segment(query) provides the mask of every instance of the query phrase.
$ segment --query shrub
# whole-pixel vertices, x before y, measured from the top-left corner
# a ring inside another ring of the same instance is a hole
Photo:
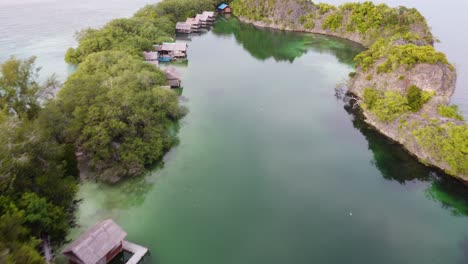
[[[424,103],[423,104],[422,94],[422,90],[418,87],[416,85],[412,85],[408,88],[407,92],[406,97],[408,101],[408,104],[411,109],[411,111],[415,112],[419,111],[422,107]]]
[[[315,26],[315,17],[314,13],[309,13],[309,14],[302,16],[299,18],[299,22],[305,27],[303,28],[309,29],[313,29]]]
[[[320,3],[316,5],[318,9],[319,14],[322,15],[332,10],[336,10],[337,8],[335,6],[328,4],[324,3]]]
[[[440,63],[450,65],[445,55],[445,54],[436,51],[433,46],[428,45],[424,46],[418,46],[413,44],[399,45],[392,45],[390,40],[380,39],[382,40],[377,41],[367,50],[357,55],[355,59],[357,66],[361,66],[364,71],[368,70],[379,60],[384,59],[384,62],[377,66],[377,73],[386,73],[396,69],[401,65],[406,66],[406,69],[410,69],[415,65],[421,63],[435,64]]]
[[[329,15],[325,18],[322,27],[325,29],[329,29],[333,31],[335,31],[339,28],[342,27],[343,21],[343,16],[341,13],[337,12]]]
[[[367,87],[364,91],[363,95],[364,99],[365,107],[371,110],[377,101],[378,100],[380,99],[381,95],[376,89],[368,88]]]
[[[448,164],[451,168],[446,172],[453,174],[461,173],[460,174],[468,175],[468,125],[456,125],[450,122],[443,124],[439,124],[435,123],[413,131],[414,134],[419,144],[434,157],[439,161],[442,161]]]
[[[457,105],[452,105],[448,106],[444,105],[439,105],[437,111],[440,116],[455,119],[461,121],[465,120],[464,119],[463,116],[459,113],[459,109]]]
[[[398,117],[402,115],[410,110],[408,103],[407,98],[403,96],[399,93],[395,91],[386,91],[384,94],[375,89],[370,88],[366,88],[363,95],[364,99],[364,104],[363,106],[376,115],[379,120],[385,122],[389,122],[394,120]]]

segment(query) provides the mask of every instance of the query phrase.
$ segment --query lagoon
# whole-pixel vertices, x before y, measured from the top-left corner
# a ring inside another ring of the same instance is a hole
[[[352,68],[352,58],[362,49],[351,43],[327,37],[256,29],[232,19],[219,19],[211,32],[184,40],[189,43],[189,62],[187,66],[177,66],[182,73],[184,88],[182,99],[191,111],[180,123],[180,144],[167,155],[164,163],[147,174],[114,186],[86,182],[81,187],[79,195],[83,200],[78,213],[79,229],[73,231],[72,237],[101,219],[113,218],[129,233],[128,239],[150,248],[152,254],[146,259],[147,263],[373,263],[466,263],[468,259],[468,189],[437,171],[426,168],[395,145],[373,131],[352,114],[335,94],[336,85],[345,81]],[[0,61],[6,60],[10,54],[22,57],[36,55],[43,74],[57,73],[62,80],[73,70],[62,61],[67,48],[75,44],[73,32],[87,26],[99,26],[116,17],[128,16],[149,1],[84,1],[32,0],[0,1]],[[468,114],[465,67],[468,56],[460,44],[468,40],[453,30],[452,19],[468,20],[462,13],[463,8],[451,10],[452,17],[439,6],[411,2],[426,16],[436,35],[443,41],[439,46],[458,67],[459,81],[454,101]],[[392,0],[391,5],[400,4]]]
[[[468,232],[463,229],[468,223],[468,189],[438,172],[426,168],[396,146],[370,129],[351,113],[335,94],[336,84],[345,81],[352,68],[352,59],[362,48],[351,43],[329,37],[257,29],[233,19],[220,18],[210,32],[189,38],[189,64],[178,69],[182,72],[184,89],[181,97],[191,112],[180,122],[180,144],[168,154],[163,165],[146,175],[115,186],[87,183],[81,188],[80,197],[84,199],[79,212],[80,223],[86,227],[101,219],[115,218],[129,234],[129,239],[149,247],[152,252],[146,263],[376,263],[459,263],[465,261]]]

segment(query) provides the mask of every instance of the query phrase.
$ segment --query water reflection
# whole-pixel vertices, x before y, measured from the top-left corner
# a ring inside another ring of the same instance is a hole
[[[372,162],[381,173],[384,178],[391,181],[395,181],[403,185],[410,183],[431,183],[425,192],[427,198],[437,202],[444,208],[450,211],[453,216],[468,216],[468,187],[442,172],[427,167],[417,161],[414,157],[409,154],[398,144],[391,141],[377,132],[363,121],[362,115],[349,105],[345,105],[345,109],[353,118],[353,125],[364,135],[368,142],[368,148],[372,151],[374,158]]]
[[[305,54],[309,49],[320,53],[328,53],[334,55],[342,63],[352,65],[354,56],[364,49],[361,46],[341,39],[312,34],[302,34],[294,32],[266,29],[261,29],[249,24],[241,23],[237,18],[224,18],[222,17],[217,20],[213,30],[214,34],[219,35],[234,35],[236,41],[240,44],[254,57],[260,60],[264,60],[272,58],[278,61],[287,61],[292,62],[297,58]]]

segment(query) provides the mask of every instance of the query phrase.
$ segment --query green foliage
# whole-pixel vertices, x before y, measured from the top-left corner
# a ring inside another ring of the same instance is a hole
[[[8,258],[17,261],[11,263],[42,263],[42,259],[35,249],[37,245],[36,239],[44,235],[50,236],[54,244],[59,244],[64,241],[73,219],[73,209],[75,205],[74,197],[77,190],[77,183],[75,179],[67,175],[64,169],[65,160],[63,147],[59,145],[45,133],[37,120],[32,121],[26,120],[20,122],[16,117],[12,117],[0,124],[0,185],[0,214],[7,219],[0,219],[0,222],[9,221],[14,218],[15,224],[8,225],[8,230],[1,230],[5,226],[0,225],[0,252],[4,248],[9,251]],[[7,241],[2,241],[2,237],[8,238]],[[72,156],[67,158],[72,161]]]
[[[409,107],[411,108],[411,111],[416,112],[420,110],[424,104],[422,96],[422,90],[418,87],[416,85],[412,85],[408,87],[406,98],[407,97]]]
[[[457,105],[439,105],[437,111],[440,116],[455,119],[461,121],[465,120],[464,119],[462,115],[460,114],[459,109]]]
[[[415,9],[410,9],[403,7],[391,8],[384,4],[375,5],[371,2],[365,2],[361,3],[347,3],[339,7],[339,9],[349,13],[350,15],[346,25],[347,32],[357,32],[371,39],[375,39],[375,37],[383,37],[387,38],[397,35],[403,35],[412,34],[412,28],[417,24],[427,43],[432,45],[433,39],[426,22],[423,16]],[[421,40],[421,35],[416,37]]]
[[[379,120],[385,122],[389,122],[394,120],[410,110],[408,103],[407,98],[403,96],[399,93],[394,91],[387,91],[383,93],[371,88],[364,89],[364,104],[363,106],[376,115]]]
[[[377,101],[381,99],[381,94],[378,90],[370,88],[366,88],[363,92],[364,103],[364,107],[369,109],[373,109]]]
[[[30,230],[24,226],[25,220],[23,211],[19,211],[9,200],[4,197],[0,196],[0,263],[14,264],[19,263],[44,264],[45,262],[42,257],[36,249],[40,242],[35,238],[29,235]]]
[[[133,58],[126,53],[117,51],[106,51],[89,55],[79,66],[76,72],[68,79],[59,93],[56,101],[47,105],[44,115],[45,122],[56,122],[67,125],[63,127],[59,127],[51,133],[61,141],[76,145],[86,152],[94,168],[99,172],[109,169],[114,169],[113,176],[120,177],[142,173],[145,167],[161,159],[163,155],[175,142],[174,138],[167,130],[168,124],[179,119],[183,114],[178,104],[177,96],[174,92],[158,87],[166,83],[165,75],[154,66]]]
[[[213,10],[216,5],[218,4],[218,0],[164,0],[153,6],[155,10],[159,17],[168,15],[173,18],[173,22],[181,21],[185,21],[189,17],[194,17],[198,13],[200,13],[204,11]],[[149,8],[147,6],[145,11],[141,11],[137,12],[137,16],[141,15],[141,13],[148,13]],[[153,12],[149,12],[150,14]]]
[[[54,77],[50,77],[44,84],[40,84],[37,79],[40,68],[35,66],[35,56],[25,60],[19,60],[13,57],[0,65],[0,110],[4,110],[7,114],[16,116],[21,118],[34,119],[40,111],[40,105],[39,101],[46,98],[58,85]]]
[[[414,130],[413,133],[416,137],[419,144],[434,157],[438,160],[446,163],[451,167],[447,172],[451,174],[459,174],[468,175],[468,125],[465,124],[461,125],[457,125],[451,122],[443,124],[434,123],[418,129]]]
[[[322,15],[330,11],[338,9],[333,5],[332,5],[324,3],[320,3],[315,6],[319,9],[318,10],[319,14]]]
[[[433,93],[421,91],[418,87],[413,85],[409,87],[406,96],[403,96],[399,93],[395,91],[388,91],[383,93],[376,89],[369,88],[363,89],[363,96],[364,102],[363,107],[374,113],[380,121],[389,122],[409,111],[418,112],[422,107],[433,95]]]
[[[325,29],[329,29],[333,31],[336,31],[337,29],[342,27],[343,21],[343,14],[339,12],[337,12],[329,15],[325,18],[323,23],[322,26]]]
[[[309,29],[313,29],[315,26],[315,14],[313,13],[309,13],[309,14],[302,16],[299,18],[299,22],[305,27],[303,28]]]
[[[152,49],[153,44],[159,43],[166,40],[174,35],[175,24],[168,16],[163,16],[155,19],[143,17],[137,17],[125,19],[115,19],[110,22],[100,30],[90,29],[83,30],[76,36],[79,41],[79,45],[76,49],[70,48],[67,52],[65,58],[66,62],[74,64],[80,63],[89,55],[93,53],[108,50],[117,50],[127,52],[137,58],[141,58],[143,51]]]
[[[376,62],[382,59],[385,61],[377,66],[377,73],[383,73],[390,72],[396,69],[400,66],[406,66],[406,69],[411,69],[414,65],[422,63],[434,64],[439,63],[448,65],[449,64],[445,54],[438,52],[431,46],[418,46],[413,44],[399,45],[391,45],[389,40],[381,39],[373,44],[369,49],[361,53],[355,57],[356,64],[366,71],[373,67]]]

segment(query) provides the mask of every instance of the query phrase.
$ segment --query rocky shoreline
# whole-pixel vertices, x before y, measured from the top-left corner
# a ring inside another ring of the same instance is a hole
[[[435,93],[419,112],[406,114],[390,122],[382,122],[370,111],[363,107],[359,107],[362,111],[365,122],[380,133],[393,141],[398,143],[412,155],[425,165],[435,167],[468,184],[468,175],[460,172],[454,172],[449,163],[436,156],[421,145],[414,132],[416,128],[427,126],[435,122],[439,124],[452,123],[464,126],[466,122],[442,117],[437,114],[437,106],[442,105],[448,105],[455,89],[456,83],[456,72],[453,66],[439,63],[433,64],[416,64],[411,70],[401,66],[396,70],[383,74],[378,72],[376,64],[371,69],[366,71],[359,67],[349,81],[347,87],[349,93],[358,97],[358,104],[364,101],[363,90],[367,87],[375,87],[382,91],[390,90],[404,92],[408,87],[409,83],[416,85],[423,91],[431,91]],[[315,21],[314,29],[307,29],[297,24],[292,26],[262,21],[253,21],[241,16],[237,16],[240,21],[251,24],[257,27],[325,35],[342,38],[368,47],[373,43],[358,33],[338,32],[322,28],[323,19]],[[423,34],[431,34],[419,29],[414,29]]]

